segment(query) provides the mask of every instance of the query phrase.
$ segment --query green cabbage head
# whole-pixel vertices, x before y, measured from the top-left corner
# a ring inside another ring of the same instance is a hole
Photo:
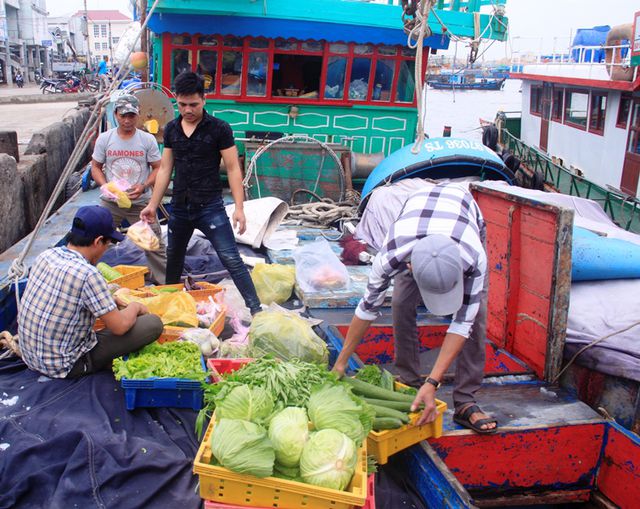
[[[327,429],[313,433],[303,450],[300,461],[300,472],[303,480],[307,483],[331,489],[344,490],[349,484],[354,474],[357,462],[357,450],[355,442],[341,432],[331,429]]]
[[[214,427],[211,437],[211,449],[214,456],[223,467],[238,473],[252,475],[256,477],[267,477],[272,475],[275,461],[275,453],[266,431],[262,426],[243,420],[222,418]]]
[[[240,419],[260,424],[265,423],[274,411],[274,402],[270,395],[261,387],[250,387],[246,385],[240,385],[235,387],[230,391],[220,401],[216,400],[216,419],[219,420],[224,418],[231,419]]]
[[[360,445],[371,429],[375,413],[371,406],[351,393],[349,389],[340,383],[339,385],[325,385],[312,393],[307,406],[310,420],[317,430],[334,429],[343,433]]]
[[[291,468],[298,466],[300,458],[303,448],[309,437],[307,412],[304,408],[292,407],[287,407],[273,416],[270,422],[268,434],[274,448],[277,462],[282,466]]]

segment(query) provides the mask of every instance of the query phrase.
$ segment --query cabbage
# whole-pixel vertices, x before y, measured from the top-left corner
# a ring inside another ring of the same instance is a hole
[[[250,387],[246,385],[240,385],[235,387],[220,399],[216,400],[216,419],[219,420],[224,418],[231,419],[241,419],[260,424],[266,422],[273,412],[274,406],[273,398],[261,387]]]
[[[344,490],[349,484],[354,474],[357,462],[357,450],[355,442],[343,433],[332,429],[327,429],[313,433],[303,450],[300,461],[300,471],[302,479],[307,483],[331,489]]]
[[[270,422],[268,434],[274,448],[277,462],[284,467],[297,467],[304,446],[309,437],[307,412],[304,408],[288,407],[273,416]]]
[[[298,467],[286,467],[280,464],[276,461],[274,468],[274,472],[273,476],[282,478],[290,480],[294,480],[304,482],[300,475],[300,471]]]
[[[264,311],[254,316],[249,333],[249,356],[259,358],[269,354],[286,361],[296,358],[306,362],[326,365],[328,361],[328,350],[326,344],[313,330],[306,320],[293,313],[274,311]]]
[[[214,427],[211,437],[211,449],[214,456],[223,467],[241,474],[247,474],[259,477],[267,477],[272,475],[275,459],[275,453],[266,431],[262,426],[243,420],[222,418]]]
[[[360,445],[371,429],[375,413],[371,406],[350,392],[348,388],[343,385],[325,385],[312,393],[307,406],[310,420],[317,430],[332,429],[340,431]]]

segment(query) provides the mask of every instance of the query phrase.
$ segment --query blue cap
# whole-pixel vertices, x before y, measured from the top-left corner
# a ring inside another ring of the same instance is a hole
[[[124,240],[124,235],[116,230],[111,212],[107,209],[97,205],[92,206],[85,206],[78,209],[74,218],[71,233],[90,239],[94,239],[100,236],[111,239],[118,242]]]

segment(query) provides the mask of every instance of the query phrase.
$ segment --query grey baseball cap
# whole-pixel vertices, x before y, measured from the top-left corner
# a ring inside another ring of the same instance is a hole
[[[134,96],[130,94],[126,94],[118,97],[115,103],[115,111],[121,114],[132,113],[139,114],[139,100]]]
[[[463,304],[463,268],[458,244],[445,235],[430,235],[419,240],[414,247],[411,257],[411,264],[413,276],[418,286],[424,303],[428,310],[437,315],[444,316],[456,313]]]

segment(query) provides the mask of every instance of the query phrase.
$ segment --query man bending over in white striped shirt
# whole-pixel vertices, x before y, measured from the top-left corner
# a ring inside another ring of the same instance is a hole
[[[422,300],[429,311],[440,316],[453,315],[441,349],[431,372],[420,389],[413,404],[416,409],[424,403],[424,410],[417,424],[432,422],[436,417],[435,394],[449,366],[457,359],[453,397],[455,409],[454,421],[479,433],[495,433],[498,421],[484,414],[475,402],[475,394],[481,385],[484,371],[488,284],[487,256],[484,248],[486,233],[484,221],[478,206],[467,189],[460,184],[428,184],[408,198],[400,214],[391,226],[373,263],[366,291],[356,310],[346,337],[344,346],[333,369],[342,376],[349,358],[377,316],[387,289],[394,277],[394,291],[392,300],[394,335],[396,342],[396,366],[403,380],[410,384],[422,383],[419,373],[419,343],[417,335],[416,309]]]

